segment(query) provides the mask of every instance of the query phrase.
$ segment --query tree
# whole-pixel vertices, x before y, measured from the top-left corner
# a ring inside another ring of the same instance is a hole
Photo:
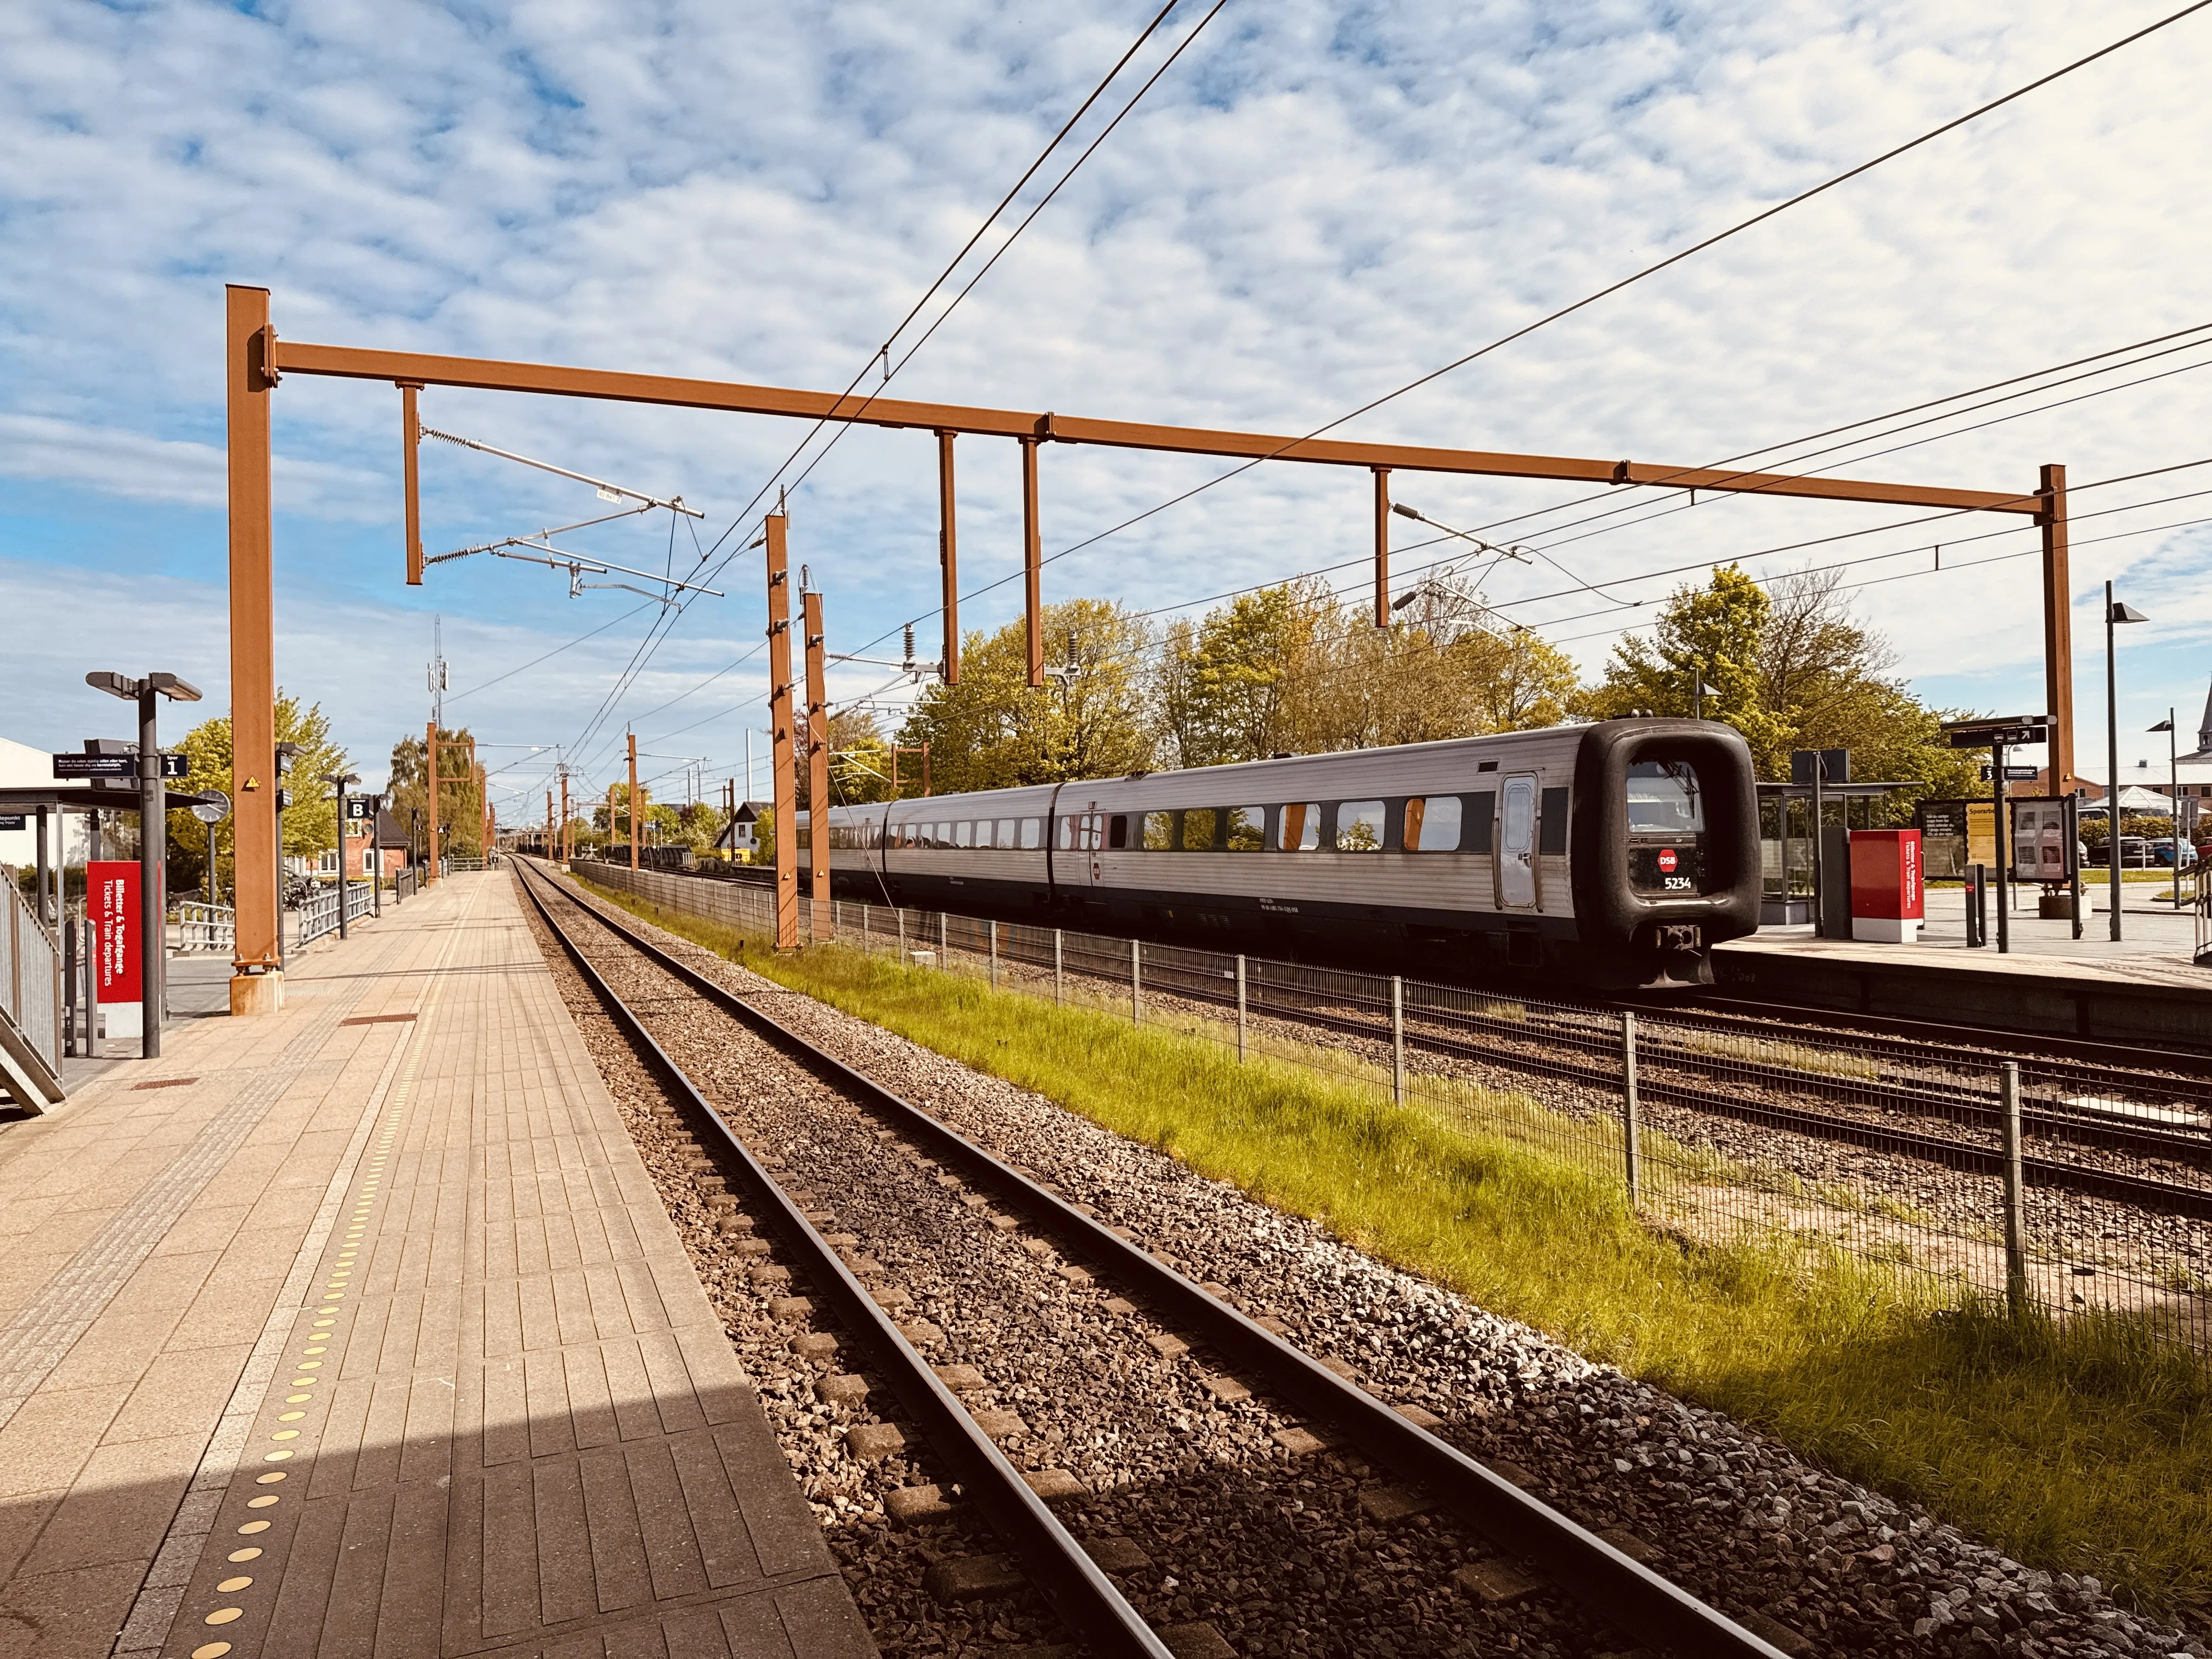
[[[1079,599],[1047,607],[1042,620],[1048,647],[1072,651],[1075,675],[1063,684],[1027,686],[1025,624],[1017,620],[991,635],[972,633],[963,641],[961,683],[928,686],[906,719],[899,736],[905,745],[932,744],[933,787],[951,793],[1122,774],[1151,764],[1153,745],[1139,669],[1151,630],[1115,602]]]
[[[1638,713],[1683,715],[1692,713],[1692,675],[1701,672],[1714,692],[1704,700],[1706,716],[1734,726],[1745,735],[1760,778],[1788,780],[1794,749],[1850,748],[1855,777],[1905,783],[1880,809],[1891,823],[1909,820],[1913,805],[1923,797],[1966,797],[1987,793],[1978,776],[1979,753],[1951,750],[1940,726],[1965,712],[1927,708],[1887,672],[1895,657],[1887,642],[1851,618],[1834,573],[1805,573],[1779,579],[1765,590],[1734,566],[1715,567],[1707,586],[1679,588],[1656,622],[1652,638],[1632,637],[1616,647],[1604,681],[1583,696],[1578,707],[1593,719]]]
[[[438,796],[438,817],[443,851],[453,855],[482,856],[482,797],[466,756],[471,751],[472,735],[468,728],[439,728],[441,785]],[[410,829],[412,814],[422,813],[422,852],[427,858],[429,820],[426,738],[410,736],[393,746],[386,806],[403,831]]]
[[[1693,682],[1700,675],[1711,690],[1703,701],[1705,716],[1734,726],[1746,737],[1761,777],[1786,777],[1796,732],[1765,702],[1760,655],[1773,611],[1767,593],[1737,566],[1715,567],[1705,588],[1679,587],[1656,620],[1651,638],[1632,635],[1616,646],[1603,681],[1583,696],[1580,711],[1595,720],[1638,714],[1687,716],[1694,711]]]
[[[283,853],[288,856],[313,858],[337,846],[337,821],[331,790],[322,778],[349,769],[349,757],[330,739],[330,723],[318,704],[306,706],[278,689],[274,707],[275,741],[301,745],[284,779],[294,804],[283,812]],[[170,786],[179,793],[231,792],[234,786],[230,720],[227,715],[210,718],[191,729],[176,746],[187,758],[187,774]],[[205,888],[208,828],[186,809],[168,811],[166,843],[170,890],[182,894]],[[217,891],[234,890],[234,800],[233,815],[216,825]],[[276,787],[276,779],[259,780],[263,788]]]
[[[1176,764],[1186,767],[1264,758],[1298,744],[1299,678],[1319,665],[1334,605],[1317,584],[1290,583],[1241,596],[1194,623],[1182,620],[1171,624],[1164,641],[1155,690],[1164,744]]]

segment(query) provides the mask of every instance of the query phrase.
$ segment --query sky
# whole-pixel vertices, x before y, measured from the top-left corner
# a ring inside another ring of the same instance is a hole
[[[88,668],[175,671],[227,706],[222,285],[266,286],[281,337],[839,390],[864,374],[885,337],[1158,9],[1150,3],[535,4],[15,3],[0,9],[0,735],[45,748],[122,732],[125,711],[82,684]],[[888,395],[1167,423],[1303,433],[2175,9],[2172,3],[1456,3],[1229,0],[901,369]],[[2212,670],[2212,466],[2101,483],[2212,458],[2212,332],[2105,361],[2095,377],[1838,450],[1793,440],[2211,321],[2212,203],[2190,157],[2212,154],[2212,12],[2203,13],[1349,422],[1342,436],[1690,465],[1762,450],[1849,475],[2023,492],[2055,461],[2075,484],[2074,618],[2081,771],[2103,775],[2102,583],[2152,618],[2121,636],[2122,769],[2165,751],[2143,729],[2176,705],[2193,735]],[[806,432],[787,420],[430,389],[425,423],[703,511],[696,522],[654,511],[564,538],[599,562],[701,576],[684,607],[477,554],[403,584],[398,394],[390,386],[290,377],[275,395],[278,679],[322,708],[373,787],[400,735],[423,728],[434,626],[449,665],[446,720],[476,732],[511,819],[536,819],[556,757],[601,792],[631,726],[661,799],[739,775],[765,683],[757,499]],[[1850,558],[1853,604],[1924,699],[1990,713],[2044,708],[2039,571],[2021,520],[1904,523],[1899,509],[1638,491],[1567,508],[1588,492],[1528,481],[1399,473],[1393,492],[1436,519],[1540,550],[1483,578],[1488,599],[1600,672],[1612,644],[1705,562],[1737,559],[1763,576]],[[1370,480],[1359,471],[1272,463],[1115,528],[1228,470],[1223,462],[1048,444],[1040,466],[1047,599],[1102,594],[1167,619],[1221,593],[1320,569],[1358,596],[1371,537]],[[823,593],[832,651],[896,659],[905,622],[936,657],[936,455],[928,433],[860,428],[785,471],[792,553]],[[426,544],[433,556],[609,512],[591,487],[433,441],[422,453]],[[959,444],[963,623],[993,629],[1019,615],[1020,497],[1015,446],[970,436]],[[1064,167],[1207,15],[1183,0],[1060,152]],[[895,711],[914,690],[892,667],[835,665],[831,698]],[[1049,164],[960,271],[964,283],[1060,174]],[[1396,520],[1400,580],[1448,550]]]

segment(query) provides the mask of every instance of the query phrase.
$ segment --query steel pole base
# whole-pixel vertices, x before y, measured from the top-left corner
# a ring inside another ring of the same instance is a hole
[[[230,1015],[239,1017],[273,1014],[281,1011],[284,1006],[283,975],[280,970],[256,974],[235,974],[229,982]]]

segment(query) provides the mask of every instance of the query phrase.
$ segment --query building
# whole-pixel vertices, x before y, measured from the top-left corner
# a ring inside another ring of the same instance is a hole
[[[374,820],[347,821],[341,844],[344,854],[346,878],[349,881],[366,881],[371,870],[389,879],[409,866],[410,850],[408,834],[394,819],[389,811],[380,807]],[[335,880],[338,871],[338,852],[334,850],[324,853],[316,864],[316,874]]]
[[[740,804],[732,818],[715,843],[716,849],[728,854],[738,861],[749,862],[758,852],[760,846],[757,832],[758,819],[771,811],[771,802],[746,801]]]

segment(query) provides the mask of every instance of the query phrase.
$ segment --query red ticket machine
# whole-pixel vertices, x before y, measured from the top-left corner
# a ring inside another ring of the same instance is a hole
[[[1917,829],[1856,830],[1850,833],[1851,936],[1856,941],[1916,943],[1924,915],[1921,838]]]

